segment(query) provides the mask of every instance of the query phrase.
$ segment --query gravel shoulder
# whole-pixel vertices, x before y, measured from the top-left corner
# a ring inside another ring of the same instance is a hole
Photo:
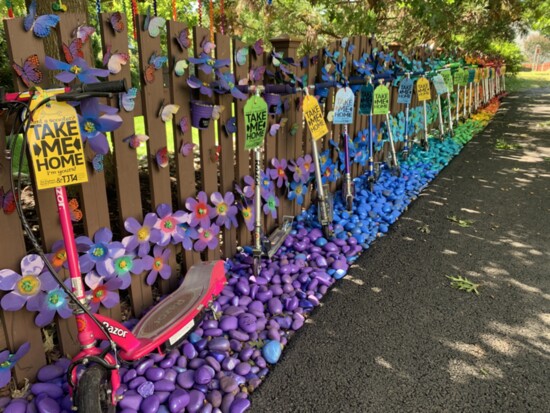
[[[388,235],[376,241],[356,262],[346,277],[335,285],[306,324],[290,342],[264,384],[251,397],[253,412],[549,412],[550,400],[549,382],[550,376],[550,89],[537,89],[507,96],[496,116],[483,133],[474,138],[440,174],[392,227]],[[478,284],[480,295],[459,291],[451,287],[447,276],[464,276]],[[497,140],[503,140],[518,148],[496,150]],[[448,217],[473,221],[470,226],[461,226]]]

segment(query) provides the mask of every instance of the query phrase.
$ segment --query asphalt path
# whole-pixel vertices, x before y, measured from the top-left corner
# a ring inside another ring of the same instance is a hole
[[[392,227],[388,235],[376,241],[357,261],[348,275],[330,291],[302,329],[293,337],[265,382],[251,397],[254,412],[550,412],[550,89],[540,89],[507,96],[493,121],[440,174]],[[447,276],[465,276],[478,285],[478,295],[453,289]],[[508,149],[496,149],[498,139],[513,146]]]

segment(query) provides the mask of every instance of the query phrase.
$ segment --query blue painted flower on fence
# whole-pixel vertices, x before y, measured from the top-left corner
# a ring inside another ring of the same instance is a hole
[[[116,114],[112,113],[102,113],[98,97],[83,100],[80,104],[80,114],[78,115],[81,133],[83,141],[87,141],[90,146],[96,153],[104,155],[109,152],[109,145],[106,137],[105,132],[110,132],[116,129],[122,125],[122,118]]]
[[[189,221],[189,214],[187,214],[183,211],[179,210],[173,213],[171,205],[165,204],[160,204],[157,208],[157,214],[159,219],[155,224],[155,228],[159,230],[161,235],[160,239],[157,243],[157,245],[165,246],[172,242],[175,244],[183,242],[182,230],[180,224]]]
[[[169,265],[170,249],[164,249],[160,246],[155,246],[153,249],[153,256],[146,256],[142,258],[144,266],[147,270],[151,270],[148,274],[146,278],[146,283],[149,285],[155,284],[154,283],[160,274],[161,279],[166,279],[170,278],[171,274],[171,266]]]
[[[17,311],[26,306],[27,310],[32,311],[36,311],[40,308],[42,299],[40,293],[45,290],[53,288],[57,285],[52,276],[49,272],[43,272],[45,266],[41,257],[36,254],[29,254],[22,259],[20,264],[21,274],[16,273],[9,269],[0,270],[0,290],[9,291],[2,299],[0,303],[2,308],[7,311]]]
[[[106,77],[110,74],[109,70],[92,68],[88,64],[85,60],[79,57],[75,58],[70,64],[52,58],[46,55],[44,62],[46,67],[51,70],[62,70],[54,77],[63,83],[70,83],[77,78],[82,83],[95,83],[99,82],[98,77]]]
[[[149,213],[145,216],[143,224],[140,224],[135,218],[131,217],[126,220],[124,224],[125,229],[132,235],[125,238],[126,242],[126,246],[128,250],[135,250],[137,247],[137,254],[141,257],[146,256],[150,250],[150,243],[156,244],[161,240],[162,236],[160,230],[154,227],[160,218],[154,213]]]
[[[307,192],[307,186],[303,183],[294,181],[290,183],[290,190],[288,195],[288,199],[290,200],[294,200],[295,199],[298,205],[303,205],[304,199],[304,197]]]
[[[145,269],[143,260],[132,253],[130,253],[125,250],[119,250],[113,255],[112,260],[109,260],[106,265],[107,269],[111,275],[104,278],[109,279],[116,276],[121,282],[119,289],[124,289],[128,288],[131,282],[131,274],[140,274]]]
[[[267,215],[271,214],[271,215],[275,220],[277,217],[277,208],[279,205],[279,200],[275,193],[271,193],[266,195],[268,196],[263,198],[265,202],[263,208],[263,212]]]
[[[288,165],[289,170],[293,173],[293,180],[296,182],[300,182],[305,183],[309,177],[305,170],[304,166],[303,168],[304,159],[302,156],[295,161],[289,161],[289,167]],[[301,164],[297,163],[301,160]]]
[[[107,281],[104,276],[99,276],[96,272],[92,271],[85,276],[85,283],[91,290],[87,292],[90,299],[89,303],[91,311],[95,313],[99,310],[100,305],[102,305],[106,308],[112,308],[120,302],[120,299],[118,291],[122,285],[122,281],[116,277],[111,278]]]
[[[220,228],[224,226],[228,229],[232,227],[237,227],[238,225],[236,217],[238,212],[238,210],[235,204],[235,199],[232,192],[227,192],[224,196],[219,192],[214,192],[210,197],[211,202],[215,206],[211,209],[210,216],[211,219],[217,218],[215,222]]]
[[[179,225],[182,232],[183,239],[181,243],[184,249],[188,250],[192,250],[194,241],[198,238],[198,233],[195,227],[190,226],[188,222],[184,222]]]
[[[9,350],[5,350],[0,353],[0,387],[6,386],[11,380],[11,370],[19,360],[27,354],[30,348],[30,344],[27,342],[23,343],[14,354],[11,354]]]
[[[57,314],[62,318],[66,319],[72,316],[72,311],[69,307],[69,298],[63,289],[57,284],[54,285],[58,286],[40,294],[41,299],[41,303],[39,308],[39,312],[35,319],[35,324],[39,327],[43,327],[49,324],[53,321],[55,315]],[[70,279],[66,279],[64,283],[70,289]]]
[[[82,273],[87,273],[95,268],[98,274],[105,277],[109,277],[113,275],[108,268],[112,268],[112,257],[121,251],[124,252],[126,247],[120,242],[112,242],[112,232],[107,228],[100,228],[94,235],[93,241],[86,236],[81,236],[76,239],[76,243],[78,251],[85,254],[80,256],[79,260]]]
[[[269,194],[274,192],[275,190],[275,186],[274,182],[270,179],[269,169],[266,171],[261,171],[260,176],[261,174],[260,181],[260,192],[263,197],[267,197],[268,195]]]

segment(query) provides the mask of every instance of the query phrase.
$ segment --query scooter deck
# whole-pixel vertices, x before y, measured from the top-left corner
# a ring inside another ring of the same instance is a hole
[[[175,344],[186,336],[199,320],[195,320],[207,306],[214,296],[220,294],[226,282],[225,270],[223,261],[219,260],[193,265],[187,273],[181,286],[158,304],[142,318],[131,332],[142,343],[139,347],[127,352],[121,350],[120,354],[123,359],[132,360],[139,358],[164,344],[170,346]]]
[[[269,237],[267,243],[268,247],[264,253],[264,255],[270,258],[274,256],[281,246],[292,229],[292,224],[294,217],[290,216],[283,216],[283,221],[282,225],[275,230]]]

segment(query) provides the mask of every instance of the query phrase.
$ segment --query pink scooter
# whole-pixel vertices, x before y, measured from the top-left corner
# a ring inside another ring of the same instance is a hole
[[[66,251],[72,288],[66,287],[58,277],[31,231],[25,218],[20,203],[16,204],[17,211],[32,242],[48,268],[68,295],[73,303],[81,351],[73,359],[68,371],[68,376],[74,408],[83,413],[114,412],[116,404],[120,399],[116,394],[120,386],[119,363],[118,358],[129,361],[137,360],[155,351],[163,352],[177,346],[197,324],[215,296],[220,294],[226,282],[224,262],[220,260],[194,265],[187,273],[180,287],[150,310],[131,331],[123,325],[103,315],[91,313],[85,296],[65,186],[55,187],[56,200]],[[91,97],[112,97],[112,94],[126,90],[125,82],[115,81],[80,86],[68,92],[63,88],[32,96],[33,105],[31,110],[23,101],[29,99],[29,94],[10,94],[0,99],[0,109],[5,108],[10,113],[22,113],[27,108],[22,127],[24,138],[22,154],[26,152],[27,131],[37,110],[47,104],[51,107],[57,105],[65,110],[70,106],[59,102],[76,101]],[[104,349],[97,346],[97,340],[107,340],[111,345]],[[12,191],[18,194],[19,190],[11,176]],[[82,374],[77,369],[80,365],[86,367]]]

